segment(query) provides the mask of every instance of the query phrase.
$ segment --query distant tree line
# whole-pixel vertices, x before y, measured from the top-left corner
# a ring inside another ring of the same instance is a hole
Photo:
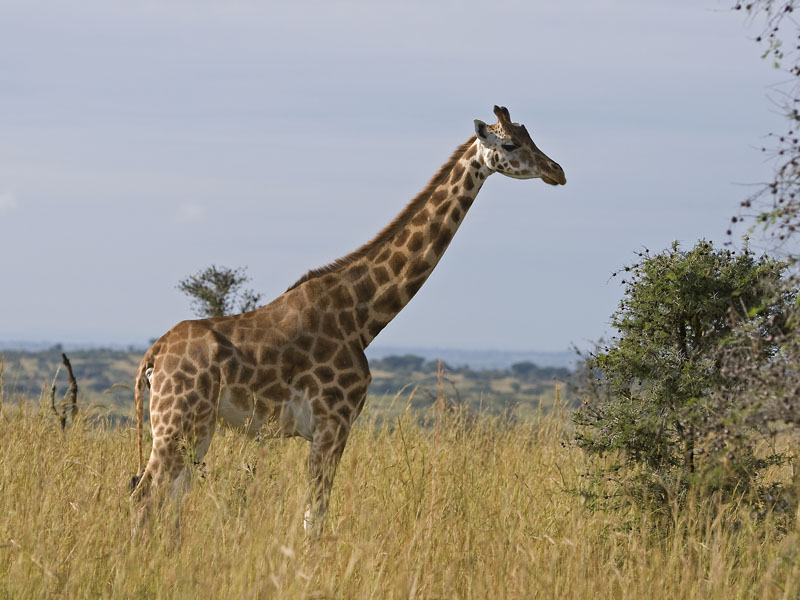
[[[571,377],[572,373],[569,369],[561,367],[540,367],[529,361],[523,361],[511,365],[508,369],[483,369],[475,370],[467,366],[454,367],[443,361],[443,365],[446,372],[474,378],[500,378],[512,376],[523,381],[560,380],[567,380]],[[438,366],[438,360],[428,361],[423,357],[411,354],[391,355],[378,359],[370,360],[370,367],[399,374],[406,374],[418,372],[424,372],[435,373]]]

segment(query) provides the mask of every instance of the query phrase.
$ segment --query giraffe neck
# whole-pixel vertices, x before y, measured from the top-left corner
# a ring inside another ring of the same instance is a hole
[[[344,298],[344,304],[336,308],[347,312],[352,308],[352,333],[362,348],[366,347],[385,326],[406,306],[430,275],[441,258],[491,170],[487,166],[479,149],[480,142],[473,137],[458,149],[427,186],[374,240],[343,260],[350,263],[336,271],[334,298]]]

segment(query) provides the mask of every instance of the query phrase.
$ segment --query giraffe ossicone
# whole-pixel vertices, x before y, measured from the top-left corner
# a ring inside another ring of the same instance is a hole
[[[553,186],[567,183],[563,169],[536,147],[524,125],[512,122],[507,108],[494,106],[497,124],[474,120],[475,134],[457,149],[426,186],[376,237],[351,253],[322,268],[310,271],[273,302],[245,314],[179,322],[152,345],[141,360],[134,387],[138,436],[139,474],[132,496],[139,501],[149,496],[154,488],[163,487],[178,496],[187,488],[190,464],[201,462],[211,443],[218,421],[256,435],[268,427],[277,435],[305,437],[311,444],[308,464],[310,485],[309,504],[302,522],[306,530],[319,532],[327,508],[334,475],[353,423],[363,407],[371,377],[364,349],[413,297],[433,271],[488,176],[496,172],[517,179],[539,178]],[[143,399],[149,386],[153,448],[142,473]]]

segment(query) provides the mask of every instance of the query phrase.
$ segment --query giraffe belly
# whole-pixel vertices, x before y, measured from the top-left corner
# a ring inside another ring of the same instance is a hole
[[[310,400],[307,392],[293,389],[289,401],[280,409],[277,418],[277,424],[282,435],[291,436],[300,436],[307,440],[311,441],[313,437],[314,427],[314,418]]]
[[[264,411],[257,411],[252,399],[248,398],[245,391],[237,388],[233,389],[224,385],[220,392],[217,415],[224,425],[243,430],[247,433],[254,434],[265,424]]]
[[[239,391],[224,387],[221,391],[218,407],[218,416],[225,425],[242,430],[249,434],[266,433],[271,435],[288,437],[299,436],[310,441],[313,437],[314,421],[310,400],[306,392],[293,389],[288,402],[278,403],[266,398],[255,398]]]

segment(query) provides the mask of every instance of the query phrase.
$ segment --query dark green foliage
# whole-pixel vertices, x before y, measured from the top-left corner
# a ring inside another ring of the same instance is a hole
[[[262,295],[250,290],[246,290],[241,288],[249,279],[243,268],[235,269],[213,265],[180,281],[177,288],[192,299],[192,308],[199,317],[217,317],[232,314],[238,304],[238,312],[247,312],[258,307]]]
[[[770,183],[758,187],[754,194],[742,202],[740,214],[732,219],[734,223],[746,223],[751,234],[761,236],[774,251],[780,253],[791,264],[792,276],[783,279],[775,294],[783,298],[794,297],[800,287],[800,236],[800,179],[797,174],[800,160],[800,46],[797,42],[800,32],[795,12],[797,0],[753,0],[745,3],[737,2],[734,8],[748,12],[749,18],[762,29],[755,41],[763,46],[762,57],[768,59],[783,75],[776,87],[772,87],[772,99],[787,120],[782,134],[769,134],[761,150],[765,156],[773,160],[774,174]],[[738,378],[740,387],[745,390],[757,418],[762,424],[779,423],[795,430],[800,423],[800,305],[796,301],[783,320],[783,328],[766,343],[757,328],[742,327],[724,358],[725,370]],[[764,367],[760,357],[774,345],[780,346],[780,353]]]
[[[692,250],[682,251],[676,242],[670,249],[652,256],[647,250],[639,255],[641,260],[614,275],[624,275],[625,295],[611,321],[617,335],[588,355],[578,392],[584,403],[575,415],[577,443],[590,453],[602,455],[618,452],[620,464],[636,476],[626,482],[625,495],[659,505],[683,497],[689,488],[704,489],[703,493],[745,491],[753,476],[778,457],[757,458],[749,434],[746,403],[738,397],[737,379],[721,367],[724,348],[734,338],[734,326],[753,325],[765,341],[781,320],[774,317],[785,309],[787,297],[775,302],[773,292],[787,265],[765,256],[757,257],[750,251],[715,250],[710,242],[700,241]],[[778,348],[766,342],[758,360],[765,365],[775,354]]]
[[[513,410],[521,418],[534,418],[540,406],[547,412],[553,405],[556,385],[560,384],[563,391],[565,382],[571,381],[573,373],[565,368],[542,368],[534,366],[528,373],[528,378],[523,380],[510,369],[473,370],[466,366],[453,367],[443,363],[441,392],[446,396],[448,404],[455,405],[475,413],[499,415]],[[369,363],[373,378],[369,390],[370,396],[381,401],[373,401],[373,406],[389,400],[402,391],[403,401],[413,390],[413,397],[410,401],[411,408],[428,409],[436,405],[440,392],[438,376],[438,360],[427,361],[422,357],[413,355],[391,356],[370,359]],[[568,404],[571,397],[562,392],[561,400]]]
[[[563,378],[565,369],[554,367],[541,367],[529,361],[525,361],[513,364],[510,369],[512,374],[519,379],[525,381],[533,381]]]
[[[380,360],[374,361],[375,368],[383,369],[390,371],[404,373],[421,370],[425,360],[424,358],[416,355],[407,354],[405,355],[393,355],[387,356]]]

